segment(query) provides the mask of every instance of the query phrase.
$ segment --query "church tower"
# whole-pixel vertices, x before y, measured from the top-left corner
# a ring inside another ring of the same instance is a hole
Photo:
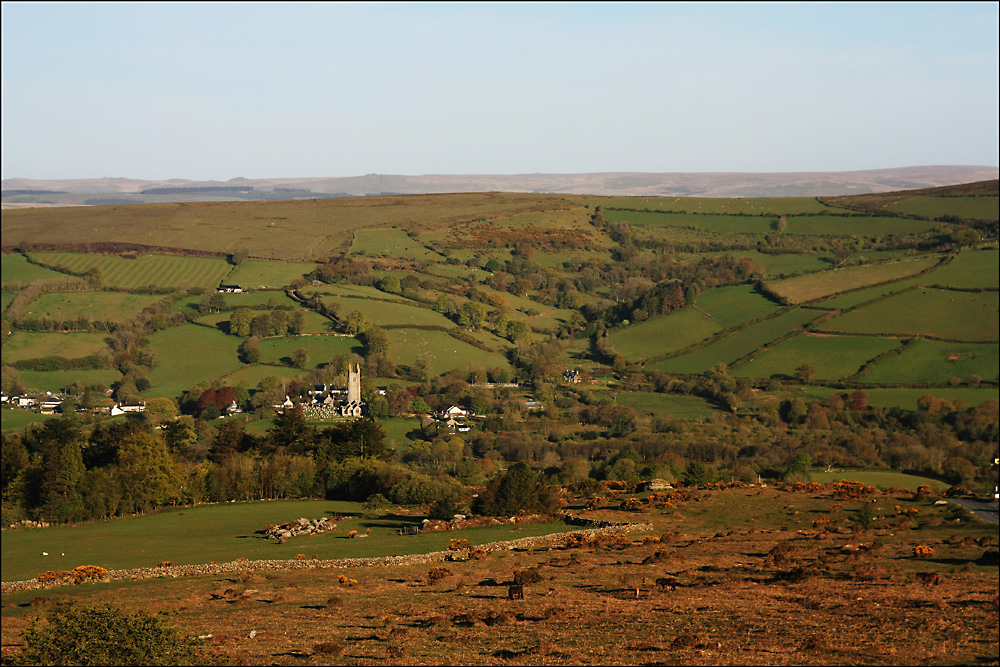
[[[361,404],[361,380],[360,363],[355,367],[350,367],[349,371],[347,387],[347,404],[357,403]]]

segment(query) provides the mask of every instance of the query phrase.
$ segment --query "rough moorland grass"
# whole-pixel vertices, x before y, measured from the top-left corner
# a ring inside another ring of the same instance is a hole
[[[637,361],[679,350],[710,337],[723,329],[713,318],[696,309],[687,307],[679,311],[632,325],[612,333],[610,337],[616,351],[629,361]]]
[[[78,382],[82,382],[85,387],[92,386],[110,388],[118,381],[122,379],[122,375],[117,369],[85,369],[79,370],[39,371],[23,370],[19,371],[21,381],[32,391],[42,392],[46,391],[62,395],[66,388],[73,386]]]
[[[234,269],[226,279],[228,284],[239,284],[245,289],[253,289],[263,287],[280,287],[289,285],[292,281],[301,278],[315,270],[317,264],[309,262],[284,262],[253,260],[247,260]]]
[[[995,220],[1000,219],[1000,199],[995,196],[949,197],[917,196],[885,206],[887,210],[899,213],[931,217],[954,216],[965,219],[982,220]]]
[[[404,230],[387,228],[379,229],[359,230],[355,232],[351,248],[351,254],[374,255],[380,255],[427,261],[435,261],[445,259],[438,253],[431,250],[411,237]]]
[[[882,408],[899,407],[910,410],[916,410],[918,401],[923,395],[928,395],[951,402],[961,401],[968,406],[977,406],[990,400],[997,401],[997,389],[993,387],[972,388],[968,387],[904,388],[875,388],[864,388],[868,405]],[[817,399],[826,399],[832,394],[850,394],[852,390],[837,389],[817,386],[799,388],[798,396],[807,402]]]
[[[856,373],[870,360],[901,345],[901,340],[856,336],[819,336],[803,334],[783,342],[772,348],[761,353],[753,360],[733,370],[732,375],[739,377],[767,378],[777,375],[794,376],[798,367],[809,363],[815,368],[817,380],[833,380],[842,379]]]
[[[940,260],[936,257],[928,256],[881,264],[834,269],[769,283],[767,286],[793,303],[801,303],[845,291],[905,278],[929,268]]]
[[[94,291],[71,291],[69,292],[50,292],[42,294],[26,308],[25,317],[45,317],[57,319],[74,320],[81,315],[86,315],[98,320],[122,321],[137,314],[146,307],[158,301],[162,300],[162,296],[157,295]]]
[[[844,480],[855,481],[878,488],[902,488],[915,491],[921,486],[925,485],[930,486],[932,490],[938,493],[942,492],[949,488],[949,484],[936,479],[896,472],[886,471],[814,471],[809,472],[812,481],[823,484]]]
[[[30,424],[41,423],[53,419],[58,419],[58,416],[42,415],[33,411],[15,408],[3,407],[0,411],[0,429],[5,430],[20,431]],[[3,567],[6,569],[6,562]]]
[[[996,380],[1000,366],[1000,348],[996,343],[970,344],[925,340],[921,339],[899,355],[890,357],[877,363],[861,380],[875,384],[896,383],[945,383],[955,377],[964,380],[971,375],[977,375],[984,380]]]
[[[384,515],[364,519],[359,503],[313,500],[293,500],[209,505],[171,509],[141,517],[51,527],[43,530],[5,531],[2,543],[3,581],[27,580],[47,570],[68,570],[87,563],[110,569],[154,567],[160,562],[171,561],[180,565],[232,562],[239,558],[251,560],[290,560],[300,553],[322,559],[357,558],[424,553],[446,549],[455,532],[411,536],[396,535],[396,531],[405,526],[419,525],[423,515]],[[269,524],[288,522],[300,518],[351,517],[339,519],[337,530],[315,536],[292,538],[283,545],[254,535]],[[462,531],[462,537],[475,544],[540,535],[567,530],[563,522],[493,526]],[[370,536],[364,539],[347,538],[350,529]]]
[[[971,342],[997,341],[1000,305],[997,292],[971,293],[928,288],[918,289],[890,296],[883,300],[836,317],[822,324],[822,328],[827,331],[866,334],[870,333],[923,335],[931,337]]]
[[[752,285],[737,285],[712,289],[700,295],[695,304],[697,308],[709,314],[724,328],[730,328],[747,321],[755,319],[776,311],[780,308],[777,304],[758,293]]]
[[[300,348],[305,349],[309,355],[309,362],[305,370],[318,368],[326,365],[333,356],[352,353],[359,344],[358,340],[353,337],[326,335],[318,336],[303,336],[268,338],[261,342],[258,348],[261,355],[261,361],[283,364],[290,363],[294,351]]]
[[[439,375],[461,367],[509,368],[509,362],[503,354],[484,351],[455,338],[443,331],[410,329],[392,329],[387,331],[390,343],[390,357],[394,363],[412,365],[417,356],[423,355],[429,358],[433,374]]]
[[[25,359],[52,356],[59,356],[67,358],[77,358],[95,354],[106,348],[105,340],[109,334],[80,332],[70,333],[39,333],[15,331],[3,342],[2,353],[3,363],[8,364]]]
[[[149,336],[150,345],[156,350],[157,362],[149,376],[153,386],[143,395],[176,397],[184,391],[201,382],[211,380],[236,370],[243,365],[238,359],[237,352],[242,339],[224,334],[219,331],[195,325],[181,325],[157,332]]]
[[[706,419],[720,410],[703,399],[697,397],[665,394],[653,392],[623,392],[616,394],[616,401],[621,404],[629,406],[642,414],[650,414],[660,417],[672,416],[683,419]]]
[[[48,265],[63,265],[76,272],[85,272],[94,267],[99,268],[107,284],[119,287],[133,288],[154,285],[161,287],[216,287],[225,277],[233,267],[223,259],[169,255],[144,254],[134,259],[127,259],[120,256],[62,252],[37,252],[30,256]]]
[[[458,194],[345,198],[263,202],[211,202],[184,204],[151,204],[140,206],[84,206],[68,208],[35,208],[3,211],[3,241],[6,246],[39,241],[38,229],[45,229],[45,241],[53,243],[126,242],[228,253],[246,249],[251,257],[305,261],[321,260],[341,251],[350,240],[355,230],[407,225],[417,231],[450,226],[456,221],[503,217],[531,210],[568,208],[575,205],[561,195],[506,193],[464,193]]]
[[[684,373],[701,373],[720,363],[731,364],[815,319],[822,313],[815,311],[796,308],[777,316],[760,322],[720,338],[706,346],[697,349],[687,354],[655,363],[650,368],[667,372]]]
[[[1000,253],[996,247],[984,249],[962,252],[946,265],[934,271],[925,278],[926,284],[930,284],[958,288],[988,288],[997,289],[1000,278]]]
[[[9,254],[5,253],[0,256],[0,284],[6,286],[13,283],[27,284],[36,280],[46,280],[65,279],[67,275],[30,263],[22,254]]]

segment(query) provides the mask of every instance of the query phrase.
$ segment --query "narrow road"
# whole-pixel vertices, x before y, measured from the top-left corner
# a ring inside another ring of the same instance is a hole
[[[984,521],[996,524],[1000,523],[1000,506],[996,500],[992,501],[986,501],[950,498],[949,500],[969,510],[978,518]]]

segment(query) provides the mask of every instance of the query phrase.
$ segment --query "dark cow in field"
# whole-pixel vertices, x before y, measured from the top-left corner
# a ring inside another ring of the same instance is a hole
[[[935,572],[922,572],[916,574],[917,579],[921,582],[926,585],[939,585],[939,575]]]
[[[524,599],[524,589],[523,585],[513,585],[509,587],[508,594],[508,599],[512,600],[519,599]]]
[[[656,583],[664,592],[668,586],[672,591],[676,591],[677,583],[674,578],[657,578]]]

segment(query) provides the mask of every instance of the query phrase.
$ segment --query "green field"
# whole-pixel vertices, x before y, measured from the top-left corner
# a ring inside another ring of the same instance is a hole
[[[888,297],[883,300],[833,318],[822,325],[825,331],[865,334],[909,334],[972,342],[998,341],[998,335],[1000,300],[997,292],[973,293],[928,288],[913,290]]]
[[[796,308],[776,316],[724,336],[709,344],[684,355],[661,361],[651,365],[652,369],[676,373],[702,373],[719,363],[731,364],[773,341],[803,326],[820,316],[819,312]]]
[[[340,519],[337,530],[315,536],[292,538],[284,545],[255,536],[255,532],[270,524],[287,522],[303,517],[313,519],[346,515],[359,516],[359,503],[311,500],[221,504],[171,509],[142,517],[50,527],[46,529],[5,532],[2,542],[3,582],[30,579],[47,570],[68,570],[80,565],[97,565],[110,570],[155,566],[166,559],[180,565],[235,561],[238,557],[252,560],[291,559],[300,553],[325,559],[354,558],[421,553],[447,549],[449,541],[455,535],[449,531],[417,536],[398,536],[395,531],[401,526],[418,524],[422,516]],[[475,544],[560,532],[567,528],[562,522],[509,525],[463,530],[460,536]],[[346,539],[351,529],[361,532],[372,530],[368,540]]]
[[[0,292],[0,309],[5,311],[8,307],[13,301],[17,294],[18,293],[3,288]]]
[[[28,262],[27,258],[20,254],[13,254],[5,253],[0,256],[0,284],[7,286],[13,283],[20,283],[25,285],[36,280],[65,280],[70,276]]]
[[[45,317],[60,321],[72,321],[83,315],[96,320],[119,322],[131,318],[148,306],[163,299],[161,295],[136,294],[117,292],[87,291],[71,291],[67,292],[48,292],[42,294],[25,308],[25,317]]]
[[[903,388],[881,388],[873,387],[864,389],[869,405],[882,408],[899,407],[909,410],[916,410],[918,401],[923,395],[929,395],[952,402],[960,401],[969,406],[977,406],[985,402],[998,399],[998,390],[994,387],[969,388],[965,387]],[[826,399],[832,394],[851,393],[851,391],[826,387],[811,386],[800,388],[799,397],[808,402],[815,399]]]
[[[831,215],[821,215],[817,216],[796,216],[787,218],[786,234],[833,236],[862,236],[877,237],[920,233],[933,229],[939,225],[937,222],[873,216],[847,217]]]
[[[55,356],[71,359],[79,358],[98,353],[107,348],[105,340],[110,334],[81,332],[67,333],[42,333],[13,331],[4,343],[2,349],[4,365],[26,359]]]
[[[399,364],[412,365],[418,355],[428,356],[433,374],[439,375],[461,367],[509,368],[509,363],[503,354],[486,352],[454,338],[443,331],[410,329],[392,329],[387,332],[390,343],[390,357],[393,362]]]
[[[309,354],[309,363],[305,370],[313,369],[321,367],[328,363],[331,358],[337,355],[355,352],[360,352],[361,345],[357,339],[353,337],[328,335],[304,336],[267,338],[257,347],[261,355],[261,361],[284,364],[290,363],[292,354],[297,348],[304,348]]]
[[[252,366],[245,366],[234,372],[226,375],[225,384],[229,386],[238,386],[242,383],[249,388],[255,388],[262,379],[270,377],[276,378],[283,382],[287,382],[296,379],[301,379],[309,372],[305,370],[279,366],[257,364]],[[257,420],[251,423],[257,424]]]
[[[711,256],[728,257],[739,259],[747,257],[753,260],[755,267],[763,267],[766,271],[766,275],[773,278],[826,269],[830,268],[830,258],[827,254],[813,253],[798,254],[794,253],[771,254],[755,251],[744,251],[727,251],[691,254],[679,256],[679,261],[697,261],[702,258]]]
[[[825,484],[843,480],[855,481],[878,488],[903,488],[915,491],[922,485],[927,485],[936,493],[941,493],[950,488],[949,484],[935,479],[902,473],[887,471],[810,471],[811,480],[818,483]]]
[[[831,208],[817,201],[815,197],[736,198],[681,197],[573,197],[574,200],[588,203],[592,206],[602,206],[605,210],[615,208],[640,210],[667,211],[709,214],[787,215],[814,213],[823,211],[842,212],[842,209]]]
[[[963,252],[958,255],[948,264],[934,271],[925,278],[926,284],[957,288],[982,288],[997,289],[1000,278],[1000,252],[996,247],[992,248]]]
[[[58,419],[58,416],[43,415],[29,410],[5,407],[0,410],[0,429],[7,431],[9,430],[18,431],[22,430],[30,424],[41,423],[53,419]],[[4,570],[6,570],[6,563],[4,563]]]
[[[268,290],[264,291],[255,291],[236,293],[228,293],[222,294],[227,308],[233,309],[243,307],[265,309],[288,307],[295,309],[301,308],[299,302],[289,297],[285,292],[276,290]]]
[[[965,219],[1000,220],[1000,199],[995,196],[979,196],[949,197],[919,196],[905,199],[887,206],[887,210],[900,213],[930,217],[954,216]]]
[[[182,325],[156,332],[149,336],[150,345],[156,350],[157,363],[148,376],[153,386],[143,394],[153,396],[175,397],[198,383],[219,377],[238,369],[243,365],[238,359],[237,350],[242,339],[224,334],[219,331],[196,325]]]
[[[19,371],[20,380],[31,390],[38,391],[46,391],[57,394],[63,394],[64,388],[73,386],[78,382],[82,382],[84,386],[97,386],[102,385],[106,388],[111,388],[114,383],[122,379],[122,375],[117,369],[86,369],[79,370],[39,371],[23,370]]]
[[[247,260],[238,265],[224,281],[228,284],[238,284],[244,289],[255,289],[281,287],[289,285],[293,281],[303,277],[316,269],[316,264],[309,262],[284,262],[253,260]]]
[[[370,255],[380,255],[427,261],[443,261],[444,257],[438,253],[433,251],[414,239],[402,229],[380,229],[358,230],[351,245],[351,252],[355,254]]]
[[[779,310],[780,306],[758,293],[753,285],[738,285],[712,289],[698,296],[695,307],[708,314],[724,328],[731,328],[744,322],[758,318]]]
[[[927,340],[919,340],[900,355],[888,358],[876,364],[862,380],[874,384],[897,383],[945,383],[955,376],[963,380],[972,375],[978,375],[982,380],[996,381],[1000,364],[1000,349],[996,343],[968,344]]]
[[[338,297],[332,300],[328,297],[322,300],[327,304],[333,301],[339,304],[339,317],[343,320],[351,311],[357,311],[361,313],[371,322],[377,326],[384,327],[407,327],[405,326],[452,328],[455,324],[443,315],[431,309],[408,305],[404,303],[398,303],[350,297]]]
[[[900,340],[857,336],[821,336],[801,334],[761,353],[748,363],[733,370],[731,374],[737,377],[769,378],[777,375],[794,376],[797,368],[805,364],[810,364],[815,368],[817,380],[834,380],[846,378],[858,372],[864,364],[881,354],[896,348],[901,344]]]
[[[708,315],[692,307],[687,307],[670,314],[655,318],[612,332],[610,337],[616,351],[629,361],[638,361],[659,355],[670,353],[706,339],[724,328]]]
[[[805,275],[785,280],[770,282],[767,287],[786,298],[792,303],[802,303],[842,292],[901,279],[923,271],[933,266],[940,260],[936,257],[926,256],[879,264],[835,269]]]
[[[885,285],[855,291],[830,299],[819,301],[812,305],[819,308],[834,310],[849,310],[863,303],[884,297],[888,295],[903,292],[913,287],[925,285],[931,281],[933,274],[924,275],[898,281]]]
[[[64,266],[75,272],[84,273],[95,267],[99,269],[107,285],[129,288],[144,287],[151,285],[162,287],[214,287],[219,285],[232,268],[228,262],[222,259],[168,255],[143,254],[134,259],[129,259],[116,255],[104,255],[63,252],[33,252],[30,257],[46,264]]]
[[[634,408],[638,413],[666,417],[670,416],[683,419],[706,419],[720,410],[703,399],[693,396],[675,395],[652,392],[622,392],[614,394],[616,402]]]
[[[607,222],[624,223],[638,227],[678,227],[716,233],[752,234],[767,235],[776,219],[767,217],[718,215],[707,214],[695,215],[673,213],[609,210],[604,213]]]

